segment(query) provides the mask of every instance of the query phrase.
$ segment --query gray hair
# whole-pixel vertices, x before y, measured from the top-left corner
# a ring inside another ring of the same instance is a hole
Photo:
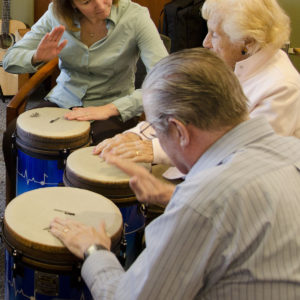
[[[229,37],[233,43],[241,41],[247,38],[251,38],[255,41],[255,45],[251,48],[248,49],[251,55],[260,49],[269,46],[275,49],[279,49],[285,44],[289,42],[290,32],[290,19],[284,11],[279,5],[276,0],[206,0],[202,8],[202,17],[207,20],[210,18],[219,19],[222,29]]]
[[[199,48],[195,48],[176,52],[166,57],[156,64],[147,76],[142,86],[145,112],[149,122],[154,124],[155,128],[165,132],[168,126],[168,118],[172,117],[186,124],[191,124],[201,129],[214,131],[229,126],[234,126],[245,120],[248,116],[247,105],[247,99],[243,92],[238,80],[230,68],[215,54],[207,49]]]

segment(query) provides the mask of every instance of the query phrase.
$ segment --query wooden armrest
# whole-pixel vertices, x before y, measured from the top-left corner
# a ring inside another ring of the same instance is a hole
[[[43,65],[40,69],[21,87],[17,93],[10,101],[7,106],[6,115],[6,125],[7,125],[20,114],[25,110],[26,103],[27,99],[38,86],[47,78],[57,72],[58,66],[58,58],[56,58]]]

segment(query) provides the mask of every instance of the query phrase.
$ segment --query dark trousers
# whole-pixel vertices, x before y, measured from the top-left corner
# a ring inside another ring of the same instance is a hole
[[[13,135],[15,131],[16,127],[16,118],[7,126],[6,130],[3,135],[3,152],[7,175],[7,179],[8,183],[6,185],[7,189],[6,196],[6,204],[15,197],[16,187],[16,158],[13,141]],[[103,140],[111,137],[126,130],[135,126],[138,122],[139,118],[135,117],[125,122],[124,122],[118,117],[112,117],[107,120],[101,121],[95,121],[91,123],[92,141],[92,145],[96,145]],[[44,100],[34,108],[49,107],[59,107],[54,103]]]

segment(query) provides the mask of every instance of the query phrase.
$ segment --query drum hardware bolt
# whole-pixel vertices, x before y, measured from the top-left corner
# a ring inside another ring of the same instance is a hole
[[[71,281],[71,286],[79,288],[82,286],[82,279],[80,275],[82,263],[77,263],[77,264],[72,266],[72,274],[70,279]]]
[[[138,213],[144,216],[145,218],[147,215],[148,208],[147,205],[143,204],[140,204],[139,207]]]
[[[15,148],[16,140],[16,133],[14,132],[11,137],[12,142],[11,145],[12,150],[16,149]]]
[[[127,243],[124,233],[120,243],[120,253],[118,257],[119,260],[122,265],[125,265],[126,257],[126,253]]]
[[[64,149],[60,150],[60,156],[62,157],[63,161],[63,168],[64,168],[66,164],[66,160],[68,156],[70,153],[70,149]]]
[[[24,276],[24,270],[21,264],[17,262],[21,261],[20,254],[15,248],[12,253],[13,261],[12,268],[12,272],[14,279],[18,275],[22,277]]]

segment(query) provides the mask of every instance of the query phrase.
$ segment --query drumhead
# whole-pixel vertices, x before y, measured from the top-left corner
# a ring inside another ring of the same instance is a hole
[[[60,263],[58,262],[66,263],[69,261],[74,261],[74,257],[63,245],[57,238],[53,236],[49,230],[50,222],[56,217],[65,218],[79,221],[87,225],[93,226],[97,229],[101,221],[105,222],[108,235],[112,238],[112,250],[121,239],[123,222],[121,213],[118,207],[110,200],[98,194],[82,189],[67,187],[51,187],[49,188],[42,188],[23,193],[11,201],[5,209],[4,220],[4,234],[7,241],[26,256],[42,261]]]
[[[116,202],[126,202],[131,196],[135,200],[134,194],[129,185],[129,176],[118,168],[105,162],[104,160],[97,155],[92,154],[94,147],[85,147],[77,150],[70,154],[67,159],[64,181],[65,185],[83,188],[91,190],[101,194],[111,199]],[[147,169],[151,168],[151,164],[142,164]]]
[[[16,131],[17,139],[21,140],[20,144],[33,148],[44,149],[52,149],[57,150],[78,148],[89,143],[90,123],[86,121],[68,120],[63,117],[70,110],[66,109],[53,107],[46,107],[42,108],[38,108],[26,111],[19,116],[17,120]]]

